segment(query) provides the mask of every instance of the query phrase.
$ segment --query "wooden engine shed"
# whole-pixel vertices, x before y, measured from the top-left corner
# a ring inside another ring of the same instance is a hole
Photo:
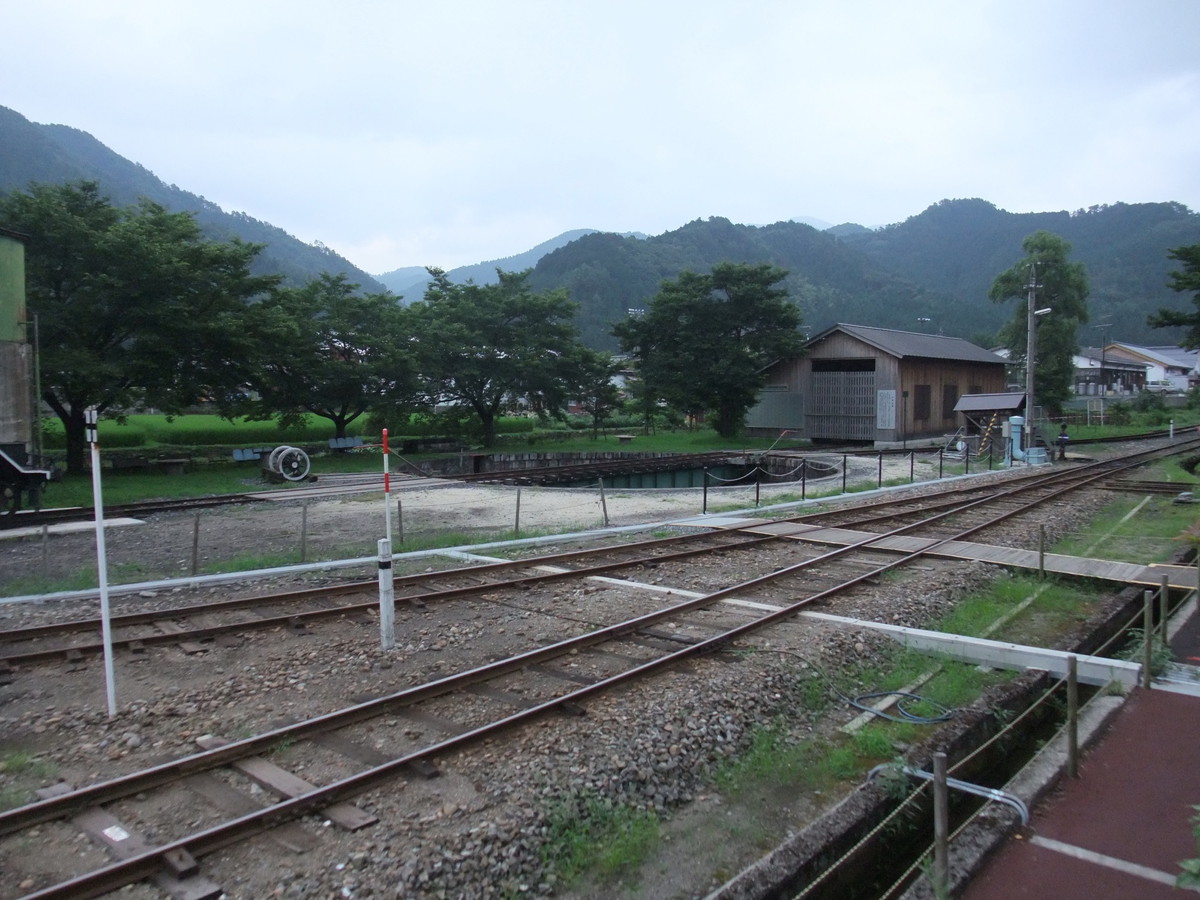
[[[766,381],[746,423],[751,434],[768,435],[789,431],[813,441],[882,444],[942,437],[955,431],[961,423],[955,410],[961,395],[1001,392],[1005,385],[1005,359],[960,338],[839,323],[808,341],[803,356],[777,361],[765,370]]]

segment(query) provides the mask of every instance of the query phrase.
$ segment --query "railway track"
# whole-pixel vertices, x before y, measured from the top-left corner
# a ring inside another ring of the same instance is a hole
[[[783,539],[734,527],[649,541],[545,555],[530,559],[491,563],[394,578],[396,600],[413,607],[481,594],[522,589],[563,581],[579,581],[652,565],[664,565],[707,554],[751,549]],[[111,618],[113,648],[141,654],[150,647],[168,645],[196,646],[224,635],[279,628],[298,632],[322,620],[351,617],[367,620],[378,611],[377,581],[362,582],[120,614]],[[896,523],[912,521],[926,528],[953,514],[958,522],[985,500],[993,521],[1002,520],[993,511],[997,503],[1015,503],[1019,509],[1074,488],[1103,481],[1106,487],[1114,485],[1113,474],[1141,464],[1145,454],[1138,453],[1123,462],[1103,462],[1066,470],[1042,472],[1035,470],[999,485],[944,485],[924,495],[790,517],[781,521],[867,530],[897,527]],[[0,673],[11,679],[14,668],[58,660],[70,663],[103,650],[97,616],[0,630]]]
[[[428,777],[436,773],[436,759],[552,713],[579,714],[599,695],[695,657],[727,650],[740,639],[793,616],[815,603],[825,603],[920,558],[923,553],[881,553],[874,545],[894,535],[922,533],[936,539],[926,553],[948,540],[962,540],[1083,485],[1098,484],[1122,467],[1140,465],[1152,452],[1123,461],[1019,479],[967,497],[938,496],[923,513],[898,502],[868,518],[861,510],[843,514],[862,527],[872,525],[880,531],[845,547],[808,553],[791,563],[664,606],[651,603],[648,611],[585,628],[581,633],[321,715],[239,740],[205,739],[197,753],[76,789],[61,788],[30,805],[0,813],[0,835],[12,835],[69,820],[105,842],[123,858],[31,892],[28,899],[91,897],[148,877],[175,891],[193,891],[192,896],[214,896],[221,888],[205,880],[199,862],[204,856],[316,811],[348,830],[370,826],[372,816],[350,803],[366,790],[397,777]],[[557,555],[437,574],[436,578],[463,578],[476,584],[425,586],[404,597],[421,604],[448,597],[520,591],[535,579],[593,578],[678,560],[669,554],[753,552],[762,538],[732,527],[701,539],[647,542],[627,558],[602,560],[603,551]],[[207,817],[204,827],[186,835],[154,823],[153,811],[184,783],[218,805],[230,806],[228,793],[211,786],[220,771],[247,776],[278,798],[262,807]],[[428,739],[389,740],[387,752],[365,740],[365,726],[394,735],[411,734],[395,722],[434,723],[440,733]],[[335,774],[321,786],[299,780],[293,773],[321,753],[336,753]],[[130,841],[134,822],[160,836],[136,850]],[[457,697],[451,719],[437,701]],[[823,513],[796,519],[832,521],[836,514]],[[735,615],[726,613],[727,601],[742,601]],[[275,838],[289,840],[286,829]]]
[[[522,485],[550,485],[570,483],[616,474],[663,471],[671,469],[696,468],[728,462],[748,462],[757,454],[747,451],[727,451],[696,454],[681,454],[658,458],[558,466],[549,466],[520,470],[475,473],[442,478],[392,473],[393,489],[462,483]],[[243,493],[202,498],[154,500],[106,507],[107,517],[138,517],[162,513],[183,512],[256,502],[280,492],[248,491]],[[382,475],[377,473],[326,474],[313,484],[290,486],[286,492],[290,500],[327,496],[333,493],[348,493],[382,490]],[[95,516],[91,506],[24,510],[17,514],[0,515],[0,528],[37,527]],[[907,454],[914,451],[895,449],[865,452],[860,448],[831,448],[817,456],[841,455],[880,459]],[[1073,447],[1162,439],[1171,435],[1169,430],[1158,430],[1138,435],[1073,442]]]

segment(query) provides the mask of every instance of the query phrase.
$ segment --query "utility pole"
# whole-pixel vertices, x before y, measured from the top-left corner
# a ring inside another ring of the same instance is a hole
[[[1027,287],[1027,320],[1026,401],[1026,448],[1033,448],[1035,439],[1034,417],[1035,401],[1034,383],[1035,377],[1036,339],[1037,319],[1051,312],[1051,307],[1036,309],[1036,296],[1039,285],[1036,280],[1036,261],[1030,264],[1030,277]]]
[[[1034,386],[1035,356],[1035,340],[1036,318],[1035,314],[1037,285],[1036,278],[1036,260],[1030,263],[1030,273],[1027,288],[1027,343],[1026,366],[1026,448],[1033,447],[1033,431],[1035,392]]]
[[[1106,346],[1107,340],[1105,332],[1113,323],[1108,322],[1095,325],[1094,328],[1101,331],[1101,349],[1100,372],[1100,397],[1106,397],[1107,391],[1106,372],[1105,374],[1106,362]]]

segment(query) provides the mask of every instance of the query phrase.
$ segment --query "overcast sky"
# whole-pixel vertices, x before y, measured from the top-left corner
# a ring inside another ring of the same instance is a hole
[[[320,240],[372,274],[410,265],[456,266],[510,256],[573,227],[655,234],[710,215],[752,225],[800,217],[873,226],[902,221],[944,198],[980,197],[1012,212],[1071,210],[1104,203],[1179,201],[1200,212],[1200,3],[1195,0],[821,0],[726,0],[195,0],[0,0],[5,34],[0,102],[33,121],[76,126],[168,182],[282,228],[307,242]]]

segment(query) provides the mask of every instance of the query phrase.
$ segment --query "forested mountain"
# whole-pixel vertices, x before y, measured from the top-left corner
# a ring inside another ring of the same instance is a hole
[[[1175,267],[1166,254],[1171,247],[1200,243],[1200,216],[1179,204],[1118,204],[1071,213],[1011,214],[981,200],[946,200],[899,224],[872,231],[849,223],[821,232],[795,221],[759,227],[734,224],[723,218],[698,220],[659,236],[638,241],[604,233],[590,234],[540,259],[530,282],[539,289],[565,286],[580,305],[580,325],[586,341],[595,346],[614,347],[608,329],[631,309],[644,307],[662,280],[675,278],[682,269],[705,272],[718,262],[770,263],[789,270],[788,288],[801,307],[806,328],[815,334],[838,321],[917,331],[926,330],[987,342],[1014,309],[990,302],[988,292],[995,277],[1022,257],[1021,240],[1039,228],[1055,232],[1074,245],[1071,259],[1085,263],[1091,281],[1090,324],[1112,323],[1105,332],[1082,328],[1078,339],[1086,345],[1105,339],[1151,344],[1177,342],[1182,332],[1148,328],[1145,317],[1161,307],[1187,309],[1191,299],[1167,288],[1167,273]]]
[[[770,263],[788,270],[787,289],[800,305],[806,330],[814,333],[838,321],[916,330],[918,317],[946,323],[954,307],[954,300],[887,272],[861,250],[803,223],[785,222],[760,227],[735,224],[724,218],[694,221],[674,231],[639,241],[604,232],[586,236],[544,257],[535,268],[530,283],[538,289],[565,286],[580,307],[579,323],[585,341],[594,346],[611,347],[610,327],[632,309],[644,308],[663,280],[673,279],[683,270],[706,272],[717,262]]]
[[[863,250],[874,263],[905,278],[915,280],[931,290],[961,298],[968,309],[987,294],[995,275],[1019,259],[1022,238],[1038,230],[1050,231],[1072,244],[1071,260],[1084,263],[1090,282],[1090,326],[1111,324],[1105,331],[1081,330],[1081,343],[1095,344],[1104,338],[1142,344],[1169,344],[1181,335],[1170,330],[1148,328],[1145,316],[1161,307],[1186,310],[1191,299],[1167,288],[1168,273],[1179,266],[1166,255],[1170,248],[1200,243],[1200,216],[1179,203],[1112,204],[1071,212],[1012,214],[980,199],[942,201],[902,223],[873,231],[843,234],[842,239],[849,246]]]
[[[506,258],[482,262],[449,270],[446,274],[452,282],[461,284],[470,280],[478,284],[492,284],[498,281],[496,269],[515,272],[531,268],[546,254],[580,237],[594,233],[593,229],[575,229],[561,234],[526,251]],[[407,303],[423,298],[426,286],[431,282],[425,267],[406,267],[376,276],[378,280],[393,292],[403,296]]]
[[[1104,339],[1147,344],[1168,344],[1181,340],[1182,330],[1148,328],[1145,318],[1160,308],[1191,310],[1191,298],[1168,289],[1167,275],[1177,267],[1166,255],[1171,248],[1200,243],[1200,216],[1179,203],[1110,204],[1072,212],[1012,214],[980,199],[943,200],[903,222],[874,230],[850,222],[821,230],[796,220],[761,226],[738,225],[722,218],[695,221],[658,236],[620,235],[583,229],[566,232],[519,255],[451,270],[451,281],[494,282],[496,268],[517,272],[533,266],[530,285],[537,290],[565,287],[579,307],[579,324],[587,344],[614,349],[611,327],[631,310],[645,307],[662,282],[688,269],[703,274],[719,262],[770,263],[790,271],[787,286],[800,306],[806,330],[814,334],[837,322],[939,332],[987,343],[1014,310],[993,304],[986,296],[994,278],[1022,257],[1021,240],[1039,228],[1053,232],[1072,244],[1071,259],[1085,264],[1091,285],[1090,322],[1078,335],[1082,345],[1095,344]],[[255,264],[255,273],[277,272],[296,285],[324,272],[341,273],[370,292],[388,288],[410,302],[422,298],[428,279],[424,267],[412,266],[374,278],[324,246],[305,244],[278,228],[240,213],[228,213],[205,199],[161,181],[144,167],[126,160],[84,132],[66,126],[33,124],[17,113],[0,106],[0,193],[27,188],[30,183],[95,180],[116,205],[128,205],[145,196],[173,211],[192,211],[206,234],[217,239],[238,238],[267,246]]]
[[[12,110],[0,106],[0,193],[26,189],[34,182],[61,184],[85,179],[98,182],[102,193],[119,206],[132,205],[145,196],[173,212],[192,211],[206,236],[218,240],[238,239],[266,245],[253,266],[256,274],[281,273],[289,283],[301,284],[324,272],[345,273],[349,280],[375,292],[384,289],[374,278],[325,246],[306,244],[277,227],[238,212],[228,213],[204,198],[163,182],[147,169],[116,154],[87,133],[67,126],[34,124]]]

